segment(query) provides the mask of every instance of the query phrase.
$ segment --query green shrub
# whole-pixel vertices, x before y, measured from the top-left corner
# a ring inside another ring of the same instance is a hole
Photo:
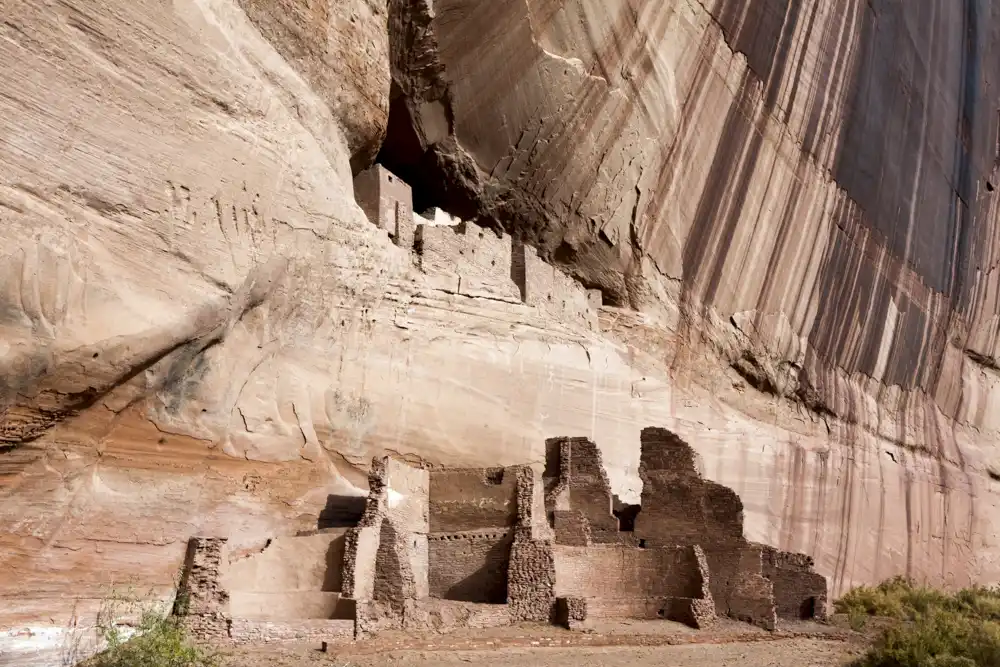
[[[849,592],[834,604],[836,611],[847,614],[851,627],[859,629],[867,618],[876,616],[894,619],[894,623],[885,629],[873,648],[857,664],[862,667],[1000,667],[1000,589],[973,587],[950,594],[924,586],[918,586],[898,576],[874,587],[863,586]]]
[[[88,667],[218,667],[217,657],[194,645],[189,639],[185,630],[175,617],[166,615],[168,607],[154,601],[140,599],[133,594],[115,592],[102,601],[93,630],[95,635],[93,642],[74,642],[78,647],[87,644],[104,649],[99,653],[83,663]],[[75,664],[76,660],[67,663],[64,659],[64,664]]]

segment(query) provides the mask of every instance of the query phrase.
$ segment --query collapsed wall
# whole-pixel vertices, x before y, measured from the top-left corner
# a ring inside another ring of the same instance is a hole
[[[546,500],[555,527],[557,579],[560,594],[592,600],[586,607],[591,615],[614,617],[670,617],[673,599],[685,599],[702,610],[709,604],[718,613],[772,629],[778,618],[794,619],[824,617],[826,601],[826,579],[813,571],[811,558],[751,543],[743,535],[743,504],[733,490],[702,478],[693,448],[666,429],[646,428],[641,435],[640,476],[643,482],[642,502],[633,524],[627,527],[613,513],[613,499],[597,445],[586,438],[562,438],[549,441],[549,456],[559,458],[547,466],[550,474],[557,471]],[[678,621],[694,615],[684,611]]]

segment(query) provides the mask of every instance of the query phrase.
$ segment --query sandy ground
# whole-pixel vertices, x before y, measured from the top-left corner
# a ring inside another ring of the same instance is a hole
[[[697,632],[658,620],[651,624],[639,622],[600,627],[585,633],[563,631],[549,627],[517,628],[460,632],[418,638],[404,635],[381,636],[376,640],[329,647],[327,654],[310,644],[291,644],[252,646],[224,649],[224,666],[229,667],[423,667],[472,664],[483,667],[706,667],[710,666],[757,667],[793,666],[798,667],[843,667],[860,655],[864,646],[862,639],[835,627],[807,624],[787,626],[772,634],[741,624],[723,623],[713,630]]]

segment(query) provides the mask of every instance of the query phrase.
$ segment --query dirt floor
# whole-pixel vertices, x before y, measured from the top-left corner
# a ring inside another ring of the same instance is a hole
[[[224,648],[224,667],[416,667],[473,664],[483,667],[690,667],[698,666],[769,667],[783,666],[808,667],[842,667],[858,657],[864,649],[864,639],[836,627],[807,623],[784,626],[773,634],[741,624],[725,622],[709,631],[695,631],[668,622],[638,622],[596,627],[587,632],[572,632],[544,626],[456,632],[420,638],[401,634],[381,636],[375,640],[330,647],[325,654],[312,644],[288,644]]]

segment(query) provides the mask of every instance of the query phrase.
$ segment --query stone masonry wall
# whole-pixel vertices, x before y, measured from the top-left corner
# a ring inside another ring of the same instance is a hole
[[[671,432],[664,429],[648,428],[642,431],[639,475],[643,483],[641,509],[635,521],[635,532],[651,544],[662,545],[687,544],[701,544],[707,552],[722,548],[739,548],[746,544],[743,534],[743,505],[737,494],[728,488],[703,479],[697,467],[696,455],[692,448]]]
[[[650,546],[693,544],[701,547],[710,572],[709,588],[718,613],[754,623],[772,629],[776,618],[774,592],[771,580],[765,577],[760,548],[751,546],[743,534],[743,506],[739,496],[731,489],[702,478],[694,449],[671,432],[657,428],[646,428],[641,433],[640,476],[643,482],[642,507],[635,521],[635,536]]]
[[[822,619],[826,617],[827,597],[827,582],[825,577],[813,571],[813,561],[808,555],[781,551],[769,546],[760,546],[762,553],[762,574],[772,582],[776,611],[779,618],[786,619],[802,619],[815,618]]]
[[[555,546],[556,592],[560,600],[584,600],[587,618],[662,618],[685,623],[694,627],[706,627],[714,622],[716,615],[715,605],[709,588],[709,569],[700,548],[692,546],[655,549],[645,549],[622,545],[594,545],[589,547]]]
[[[430,274],[450,277],[451,291],[468,296],[487,296],[493,298],[504,298],[514,302],[520,301],[520,291],[511,276],[511,241],[509,236],[481,228],[470,222],[462,222],[456,225],[418,225],[415,234],[415,246],[421,269]]]
[[[354,184],[355,199],[372,223],[389,233],[397,246],[409,249],[413,246],[415,226],[413,222],[412,191],[409,185],[379,164],[376,164],[355,176]]]
[[[537,307],[556,317],[592,327],[596,313],[591,306],[594,296],[572,278],[539,257],[535,248],[522,244],[515,249],[523,253],[523,258],[519,255],[516,266],[518,271],[523,271],[522,295],[526,304]]]
[[[553,514],[553,525],[556,545],[581,546],[591,545],[590,525],[583,513],[577,510],[555,510]]]
[[[757,625],[771,631],[776,627],[777,617],[771,581],[762,575],[761,550],[756,548],[749,548],[742,551],[737,575],[731,590],[727,591],[727,614],[733,618]]]
[[[525,621],[547,622],[553,619],[555,599],[554,589],[556,578],[552,541],[532,539],[530,528],[519,528],[515,529],[514,541],[511,550],[508,581],[508,597],[511,619],[516,622]]]
[[[557,502],[578,513],[586,520],[589,530],[589,541],[596,543],[608,543],[620,541],[618,518],[613,515],[613,500],[608,479],[604,468],[600,451],[595,443],[586,438],[559,438],[549,442],[558,443],[560,460],[561,497]],[[557,540],[561,534],[571,544],[580,544],[585,538],[583,534],[571,535],[574,525],[583,529],[578,517],[574,520],[564,514],[562,525],[556,524]]]
[[[196,538],[189,540],[183,576],[180,587],[178,604],[175,612],[183,617],[183,622],[193,637],[200,639],[215,639],[228,637],[229,594],[222,582],[226,543],[226,538]]]
[[[554,549],[556,578],[555,595],[562,596],[613,599],[618,598],[700,597],[702,580],[692,547],[669,547],[645,549],[619,545],[595,545],[580,547],[557,545]]]
[[[508,568],[513,534],[508,531],[480,531],[468,533],[448,534],[434,534],[429,539],[429,593],[432,598],[481,603],[503,603],[507,602]]]
[[[442,290],[467,296],[497,298],[523,303],[535,307],[560,320],[592,328],[596,327],[596,313],[601,304],[600,291],[585,289],[572,277],[539,258],[536,250],[504,234],[485,229],[467,221],[460,221],[456,224],[441,224],[439,219],[428,220],[413,214],[411,187],[377,163],[356,176],[354,182],[355,199],[375,225],[389,233],[397,246],[414,251],[419,265],[430,277],[431,284]]]
[[[456,469],[430,471],[429,498],[429,528],[431,533],[450,533],[475,530],[513,527],[517,520],[517,481],[515,475],[506,475],[503,468]]]
[[[546,522],[535,514],[543,512],[541,491],[542,483],[540,475],[529,466],[521,466],[514,469],[517,481],[518,520],[510,555],[508,575],[508,601],[512,622],[531,621],[547,622],[553,620],[555,609],[555,587],[556,579],[552,537]]]

